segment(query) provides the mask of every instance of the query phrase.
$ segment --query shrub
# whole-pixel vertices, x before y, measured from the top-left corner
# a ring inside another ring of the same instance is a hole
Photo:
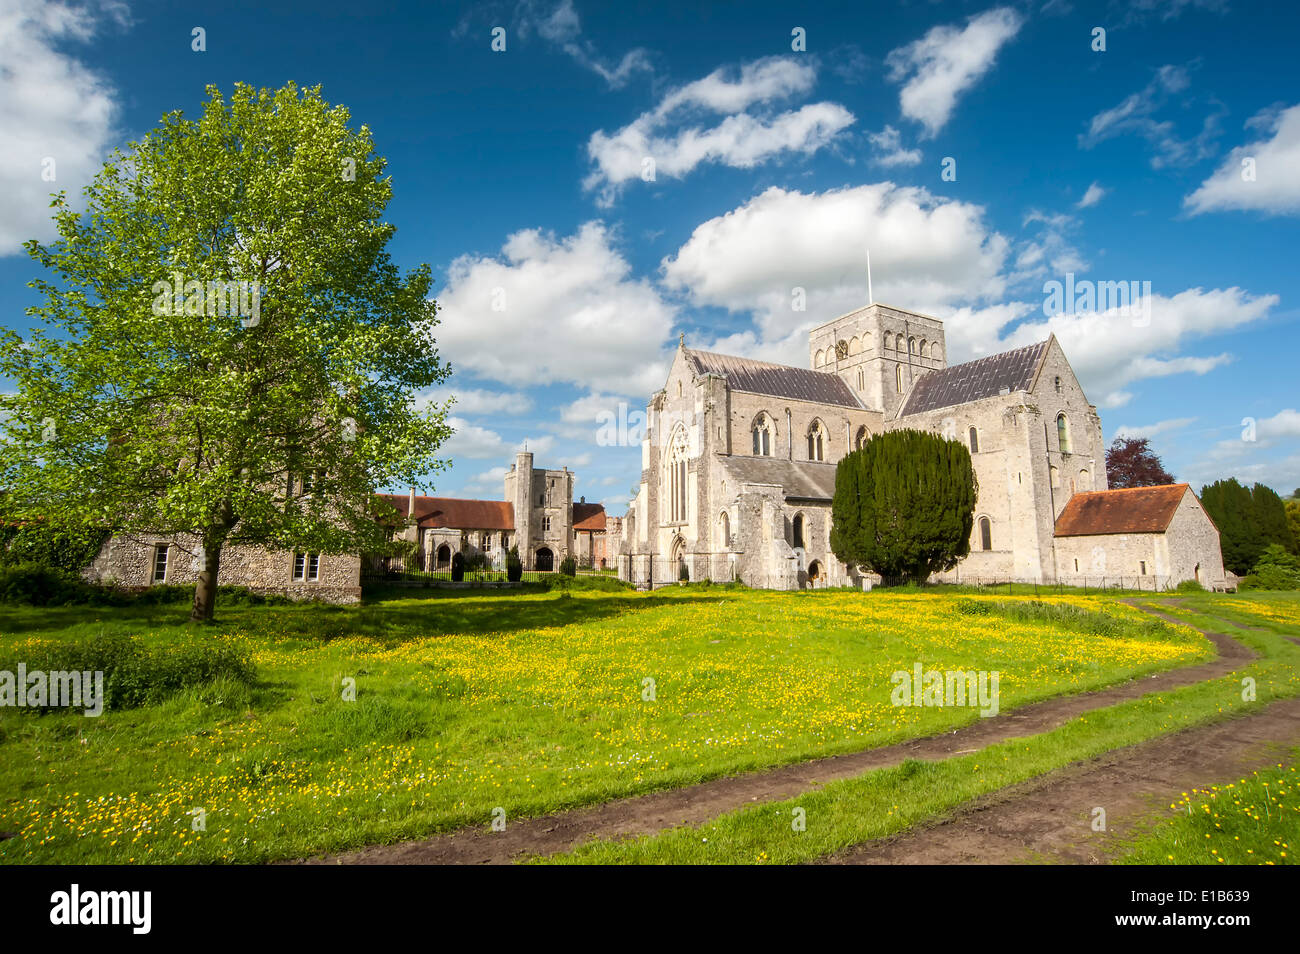
[[[123,709],[158,703],[177,693],[217,681],[251,687],[256,679],[255,667],[247,656],[228,645],[205,639],[191,643],[151,648],[132,637],[112,633],[77,642],[43,644],[19,659],[6,660],[3,669],[14,671],[18,663],[25,663],[28,670],[104,672],[105,708]]]
[[[1180,582],[1175,588],[1175,592],[1186,593],[1191,593],[1204,592],[1205,588],[1196,579],[1188,579]]]
[[[35,606],[63,605],[72,602],[87,602],[84,592],[85,584],[68,572],[38,562],[25,562],[0,567],[0,603],[23,603]]]
[[[457,552],[452,556],[451,565],[451,577],[452,581],[457,582],[463,581],[465,570],[465,558],[461,552]]]
[[[0,532],[0,562],[7,565],[35,563],[75,575],[90,563],[99,552],[108,535],[105,530],[80,528],[62,529],[40,523],[16,527],[11,525]]]
[[[1242,579],[1240,586],[1244,589],[1292,590],[1300,587],[1300,560],[1278,544],[1271,544],[1264,549],[1251,574]]]
[[[559,572],[565,576],[572,577],[576,576],[576,561],[572,555],[567,555],[560,563]]]
[[[522,563],[520,559],[517,546],[513,546],[510,550],[507,556],[506,567],[507,580],[511,582],[519,582],[522,578]]]

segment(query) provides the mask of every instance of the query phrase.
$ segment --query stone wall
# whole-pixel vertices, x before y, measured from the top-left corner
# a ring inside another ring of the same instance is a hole
[[[318,580],[293,580],[294,558],[293,551],[275,551],[257,547],[232,545],[223,549],[218,579],[219,585],[244,586],[258,593],[281,595],[300,600],[313,599],[336,603],[357,603],[360,599],[360,558],[355,555],[320,555]],[[135,589],[156,585],[153,578],[155,546],[166,543],[169,548],[164,584],[195,585],[202,568],[201,544],[195,535],[134,534],[112,536],[82,574],[88,581],[100,583],[112,583]]]

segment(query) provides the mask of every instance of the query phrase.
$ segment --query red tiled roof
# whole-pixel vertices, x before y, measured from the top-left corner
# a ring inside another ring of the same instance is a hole
[[[602,504],[574,503],[573,510],[574,530],[591,531],[602,531],[606,529],[606,515]]]
[[[1055,535],[1059,537],[1127,533],[1159,533],[1166,530],[1185,494],[1191,491],[1187,483],[1076,493],[1070,499],[1055,523]]]
[[[496,501],[416,496],[414,511],[419,527],[430,527],[475,530],[515,530],[513,505],[506,501]],[[392,494],[377,494],[377,498],[395,507],[402,518],[408,517],[408,495]]]

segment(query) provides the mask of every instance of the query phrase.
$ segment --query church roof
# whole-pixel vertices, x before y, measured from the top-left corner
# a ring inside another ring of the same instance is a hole
[[[836,464],[807,461],[793,461],[782,458],[738,456],[734,455],[721,459],[731,478],[736,483],[780,484],[785,496],[789,498],[830,501],[834,495]]]
[[[515,530],[512,502],[416,496],[414,511],[419,526],[424,527],[475,530]],[[393,494],[376,494],[377,498],[395,507],[402,518],[408,517],[409,495]]]
[[[1166,530],[1189,487],[1186,483],[1077,493],[1069,500],[1055,524],[1055,535],[1059,537],[1131,533],[1160,533]]]
[[[1007,392],[1027,390],[1032,386],[1036,372],[1050,342],[1050,338],[1035,344],[926,373],[915,383],[899,413],[900,417],[963,404]]]
[[[830,404],[857,409],[863,407],[845,381],[835,374],[726,355],[689,349],[683,349],[696,374],[712,373],[725,376],[731,389],[816,403]]]

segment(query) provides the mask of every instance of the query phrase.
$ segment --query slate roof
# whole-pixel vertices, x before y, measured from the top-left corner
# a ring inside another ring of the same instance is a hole
[[[1160,533],[1166,530],[1185,494],[1190,492],[1188,483],[1076,493],[1069,500],[1055,524],[1055,535],[1059,537],[1132,533]]]
[[[1035,344],[926,373],[914,385],[899,413],[900,417],[958,405],[999,394],[1004,388],[1011,392],[1029,389],[1051,338]]]
[[[477,530],[511,530],[515,528],[512,502],[416,496],[414,512],[419,527]],[[395,507],[404,520],[408,515],[408,495],[390,494],[376,494],[377,498]]]
[[[845,381],[835,374],[685,348],[686,357],[696,374],[712,373],[725,376],[731,389],[810,402],[828,404],[858,409],[863,407]]]
[[[766,457],[729,456],[720,459],[728,472],[728,479],[738,484],[743,482],[781,485],[787,498],[831,501],[834,495],[836,464]]]

